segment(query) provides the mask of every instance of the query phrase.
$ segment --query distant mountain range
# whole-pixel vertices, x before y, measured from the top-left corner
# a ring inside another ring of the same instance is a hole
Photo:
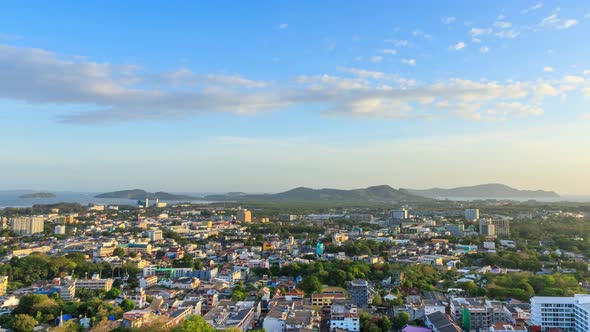
[[[555,191],[533,190],[520,190],[501,184],[482,184],[479,185],[460,187],[448,189],[435,188],[422,190],[410,189],[404,189],[408,192],[416,195],[433,198],[497,198],[501,199],[520,198],[556,198],[560,197]]]
[[[106,198],[123,199],[142,200],[148,198],[148,199],[171,200],[198,200],[199,198],[187,195],[179,194],[173,194],[165,192],[159,192],[151,193],[141,189],[135,189],[131,190],[127,190],[117,191],[96,195],[95,198]]]
[[[20,195],[19,198],[23,199],[40,198],[55,198],[56,196],[55,194],[47,192],[39,192],[35,193],[29,193]]]
[[[438,188],[421,190],[411,189],[395,189],[387,185],[382,185],[365,188],[348,190],[334,189],[316,189],[300,187],[284,192],[271,194],[250,194],[242,192],[231,192],[224,194],[208,195],[202,198],[181,194],[174,194],[163,192],[151,193],[141,189],[125,190],[106,193],[95,196],[97,198],[135,199],[140,200],[147,199],[172,200],[196,200],[203,199],[209,201],[302,201],[359,202],[393,203],[400,202],[421,202],[444,198],[491,198],[500,199],[523,198],[559,198],[558,194],[552,191],[534,190],[520,190],[501,184],[484,184],[480,185],[444,189]]]
[[[387,185],[381,185],[360,189],[345,190],[335,189],[313,189],[304,187],[300,187],[284,192],[273,194],[248,194],[239,192],[235,192],[221,195],[210,195],[203,197],[207,200],[212,201],[239,201],[258,200],[281,201],[331,201],[354,202],[380,202],[384,203],[425,201],[431,199],[412,194],[404,190],[395,189]]]

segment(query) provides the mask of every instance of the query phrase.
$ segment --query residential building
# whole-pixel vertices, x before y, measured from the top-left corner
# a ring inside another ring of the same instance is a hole
[[[554,328],[567,332],[590,331],[590,295],[581,294],[577,294],[572,297],[548,297],[536,296],[530,299],[531,307],[531,323],[535,329],[537,328],[544,332]]]
[[[158,241],[163,239],[163,234],[162,230],[151,230],[147,232],[151,242],[152,241],[153,242]]]
[[[465,209],[464,213],[466,220],[470,221],[474,221],[479,219],[480,217],[479,209]]]
[[[112,287],[113,283],[113,279],[107,278],[109,279],[100,279],[96,273],[91,279],[79,279],[75,281],[75,286],[76,290],[81,289],[85,289],[102,290],[109,291]]]
[[[151,244],[147,243],[130,243],[127,245],[122,245],[121,247],[128,250],[126,251],[129,253],[138,253],[151,255],[152,251],[152,247]]]
[[[270,309],[263,322],[263,328],[267,331],[276,331],[278,332],[306,330],[318,330],[319,328],[320,318],[316,311],[310,306],[303,305],[292,302],[280,301],[274,301],[269,304]]]
[[[252,218],[251,211],[250,211],[246,209],[241,209],[237,211],[237,217],[236,215],[237,221],[244,223],[248,223],[252,222]]]
[[[332,304],[330,312],[330,332],[339,329],[344,330],[352,332],[356,332],[360,331],[360,321],[357,306],[349,301],[343,300],[335,300]]]
[[[431,332],[462,332],[462,330],[447,314],[436,311],[435,313],[425,316],[425,325],[433,331]]]
[[[363,308],[367,308],[369,301],[369,288],[367,280],[361,279],[350,281],[349,286],[349,290],[353,301],[358,307]]]
[[[493,222],[495,228],[495,232],[497,236],[509,236],[510,234],[510,219],[506,217],[497,217],[493,219],[492,220],[492,224]]]
[[[39,233],[43,233],[44,229],[44,217],[16,217],[12,219],[11,230],[18,234],[25,235],[30,235]]]
[[[7,291],[8,281],[8,277],[6,276],[0,276],[0,296],[1,296],[5,295]]]
[[[59,295],[62,300],[66,301],[70,301],[74,300],[75,296],[76,288],[76,281],[67,281],[63,283],[62,283],[59,289]]]
[[[346,299],[346,298],[345,294],[341,293],[313,293],[311,296],[311,302],[312,306],[326,307],[330,307],[335,300],[342,300]]]
[[[217,306],[213,308],[206,314],[202,317],[206,322],[218,330],[225,330],[234,328],[244,332],[250,329],[254,326],[254,319],[260,312],[260,304],[253,301],[246,301],[234,302],[226,300],[220,302]]]
[[[391,213],[391,218],[395,221],[400,221],[406,219],[408,219],[409,215],[409,213],[407,209],[403,208],[404,209],[397,210],[393,210]]]
[[[487,237],[492,237],[496,236],[495,226],[492,220],[488,219],[481,219],[479,222],[479,234]]]
[[[66,231],[66,227],[62,225],[57,225],[54,230],[54,234],[59,235],[64,235]]]
[[[500,322],[494,324],[490,327],[488,331],[491,332],[527,332],[526,326],[522,325],[513,325],[507,322]]]

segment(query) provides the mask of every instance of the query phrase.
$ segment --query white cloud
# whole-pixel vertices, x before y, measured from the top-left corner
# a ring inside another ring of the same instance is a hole
[[[551,29],[549,28],[558,29],[566,29],[574,26],[578,24],[578,21],[575,19],[568,19],[564,20],[560,18],[558,14],[559,10],[556,10],[554,13],[544,18],[539,22],[538,27],[542,29]]]
[[[563,79],[563,80],[565,83],[576,84],[580,84],[584,83],[585,79],[583,77],[572,75],[566,75]]]
[[[495,21],[493,24],[494,27],[502,29],[507,29],[512,27],[512,23],[511,22],[503,21]]]
[[[450,24],[456,21],[456,17],[445,17],[441,19],[441,22],[444,24]]]
[[[504,30],[494,33],[494,36],[504,39],[513,39],[519,36],[520,34],[521,33],[515,30],[511,29],[509,30]]]
[[[562,29],[566,29],[570,27],[574,26],[578,24],[578,21],[575,19],[568,19],[558,28]]]
[[[431,39],[432,36],[429,34],[425,33],[421,30],[414,30],[412,33],[414,37],[421,37],[425,39]]]
[[[405,59],[405,58],[400,61],[404,64],[406,64],[412,66],[414,66],[416,64],[416,60],[414,59]]]
[[[549,72],[547,73],[552,72],[554,71],[553,67],[547,66],[546,65],[543,69],[544,72]]]
[[[535,11],[543,7],[543,3],[541,2],[540,2],[528,8],[521,11],[522,14],[526,14],[530,12]]]
[[[510,115],[510,114],[523,116],[534,115],[542,115],[544,112],[542,108],[537,106],[523,104],[519,102],[502,102],[495,105],[494,111],[499,113],[502,115]]]
[[[490,34],[492,31],[492,29],[486,28],[471,28],[470,33],[473,37],[475,37]]]
[[[393,49],[385,49],[381,50],[381,53],[389,55],[395,55],[397,54],[397,50]]]
[[[460,50],[465,48],[466,46],[467,45],[463,42],[458,42],[458,43],[451,45],[449,48],[453,50]]]
[[[372,62],[381,62],[383,60],[383,56],[372,56],[371,59]]]
[[[590,75],[590,70],[583,70],[583,75]]]
[[[0,45],[0,98],[22,101],[34,105],[67,105],[82,106],[59,111],[60,121],[91,124],[124,121],[183,119],[197,116],[205,112],[218,113],[248,114],[284,110],[290,107],[320,107],[322,114],[330,116],[355,116],[397,119],[421,119],[459,116],[473,119],[488,120],[502,119],[515,115],[536,115],[541,113],[539,103],[545,98],[564,95],[570,91],[583,91],[585,80],[582,76],[569,75],[549,81],[520,82],[516,81],[497,82],[489,81],[476,81],[457,78],[431,83],[420,83],[389,73],[353,68],[338,69],[346,75],[302,75],[284,83],[258,81],[235,74],[197,74],[186,68],[165,72],[151,72],[133,65],[119,65],[91,62],[83,58],[72,60],[43,50]],[[416,65],[415,59],[401,59],[403,64]]]
[[[279,25],[279,29],[286,29],[288,28],[288,24],[287,23],[283,23]]]
[[[406,40],[390,39],[388,39],[384,42],[390,43],[397,47],[405,47],[409,45],[409,42]]]
[[[485,54],[487,54],[489,52],[489,48],[485,46],[479,48],[480,52],[480,53]]]

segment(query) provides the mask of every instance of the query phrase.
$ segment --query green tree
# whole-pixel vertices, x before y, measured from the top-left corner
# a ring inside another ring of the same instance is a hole
[[[403,311],[399,313],[398,314],[394,319],[393,322],[393,327],[398,330],[400,329],[407,324],[410,319],[410,315],[406,312],[403,312]]]
[[[113,256],[119,256],[117,257],[122,258],[126,255],[126,251],[123,248],[119,247],[115,248],[115,249],[113,253]]]
[[[376,294],[373,298],[372,303],[375,306],[381,306],[383,304],[383,300],[380,294]]]
[[[120,307],[124,312],[130,311],[134,309],[135,309],[135,303],[132,301],[128,299],[126,299],[121,302]]]
[[[30,332],[34,330],[38,323],[32,316],[25,314],[17,314],[14,321],[13,326],[13,330],[16,332]]]
[[[112,289],[108,291],[105,296],[106,299],[114,299],[121,295],[122,293],[122,291],[118,288],[110,288]]]
[[[302,279],[302,280],[299,286],[306,294],[311,294],[315,292],[321,292],[323,286],[322,284],[316,276],[307,276]]]
[[[194,315],[188,317],[179,325],[172,329],[172,332],[190,332],[194,331],[207,332],[216,332],[214,328],[207,323],[205,321],[202,317]]]

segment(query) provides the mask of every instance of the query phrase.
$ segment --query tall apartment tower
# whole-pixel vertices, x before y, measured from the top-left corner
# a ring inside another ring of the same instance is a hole
[[[497,236],[506,236],[510,235],[510,219],[506,218],[494,218],[492,221],[495,227],[495,231]]]
[[[44,227],[44,217],[16,217],[12,219],[11,230],[19,234],[26,235],[30,235],[39,233],[43,233]]]
[[[397,210],[393,210],[391,213],[391,218],[395,221],[400,221],[406,219],[408,219],[409,215],[409,213],[407,209],[403,208],[404,209]]]
[[[492,220],[486,219],[481,219],[479,222],[479,234],[488,237],[492,237],[496,236],[496,229],[494,224]]]
[[[536,296],[530,299],[531,307],[531,322],[533,326],[543,332],[552,329],[560,329],[560,331],[571,332],[590,331],[590,295],[582,294],[577,294],[572,297],[550,297]]]
[[[368,306],[369,300],[369,289],[367,280],[362,279],[358,279],[350,282],[349,286],[349,290],[353,301],[358,307],[365,308]]]
[[[238,210],[237,215],[237,217],[236,215],[238,221],[243,223],[248,222],[246,223],[252,222],[252,220],[251,211],[250,211],[246,209],[240,209],[242,210]]]
[[[480,218],[479,209],[466,209],[464,212],[464,214],[465,218],[469,221],[474,221],[479,219]]]

